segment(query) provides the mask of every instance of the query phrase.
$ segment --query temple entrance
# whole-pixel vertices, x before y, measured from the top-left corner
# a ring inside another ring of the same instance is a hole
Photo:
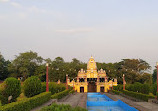
[[[100,92],[104,92],[104,87],[100,87]]]
[[[95,82],[89,82],[88,85],[88,92],[96,92],[96,86]]]
[[[80,87],[80,92],[84,92],[84,87]]]

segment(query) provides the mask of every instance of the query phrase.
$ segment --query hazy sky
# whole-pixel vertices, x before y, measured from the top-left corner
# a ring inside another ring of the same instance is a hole
[[[25,52],[31,50],[36,52],[44,58],[50,58],[53,59],[58,56],[64,57],[65,61],[69,61],[74,57],[86,63],[92,54],[97,62],[117,62],[125,58],[140,58],[146,60],[153,67],[158,59],[158,0],[0,0],[0,51],[5,58],[6,59],[13,60],[15,56],[21,52]]]

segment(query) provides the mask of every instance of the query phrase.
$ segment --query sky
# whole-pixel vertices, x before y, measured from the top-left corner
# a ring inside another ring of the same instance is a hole
[[[134,59],[142,59],[147,61],[153,68],[158,60],[158,0],[0,0],[0,51],[6,60],[7,59],[12,60],[20,53],[32,50],[37,53],[44,58],[49,58],[53,59],[58,56],[63,57],[65,61],[71,61],[72,58],[76,58],[86,63],[92,54],[97,62],[103,62],[107,63],[112,62],[118,62],[125,58]]]

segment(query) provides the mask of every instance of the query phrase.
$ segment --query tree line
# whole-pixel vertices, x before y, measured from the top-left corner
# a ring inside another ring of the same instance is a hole
[[[7,60],[4,59],[3,55],[0,54],[0,80],[2,80],[2,81],[8,77],[12,77],[19,78],[23,81],[29,77],[32,76],[37,76],[42,80],[40,81],[45,81],[46,71],[46,63],[49,63],[49,81],[53,81],[55,82],[59,80],[59,78],[61,82],[65,82],[66,80],[66,74],[68,74],[71,80],[72,79],[76,79],[79,70],[80,70],[82,67],[85,71],[87,67],[87,63],[85,63],[75,58],[73,58],[71,62],[67,62],[61,57],[56,57],[53,61],[49,58],[45,59],[38,55],[38,53],[31,51],[27,51],[29,52],[20,53],[19,55],[15,56],[15,59],[11,61]],[[139,82],[143,84],[143,83],[147,83],[151,84],[155,82],[156,82],[156,69],[155,69],[153,74],[150,74],[150,70],[151,66],[145,61],[141,59],[123,59],[119,62],[113,63],[104,63],[97,62],[97,66],[98,70],[102,68],[106,71],[109,80],[110,79],[117,78],[119,84],[122,84],[122,78],[123,74],[125,74],[125,78],[127,83],[131,84],[132,83]]]

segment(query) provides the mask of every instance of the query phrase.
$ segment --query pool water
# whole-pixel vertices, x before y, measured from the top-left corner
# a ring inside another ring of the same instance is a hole
[[[88,111],[126,111],[124,109],[118,106],[91,106],[87,107]]]
[[[138,111],[138,110],[121,101],[122,100],[114,101],[110,98],[104,94],[96,93],[87,93],[87,107],[88,111]]]

